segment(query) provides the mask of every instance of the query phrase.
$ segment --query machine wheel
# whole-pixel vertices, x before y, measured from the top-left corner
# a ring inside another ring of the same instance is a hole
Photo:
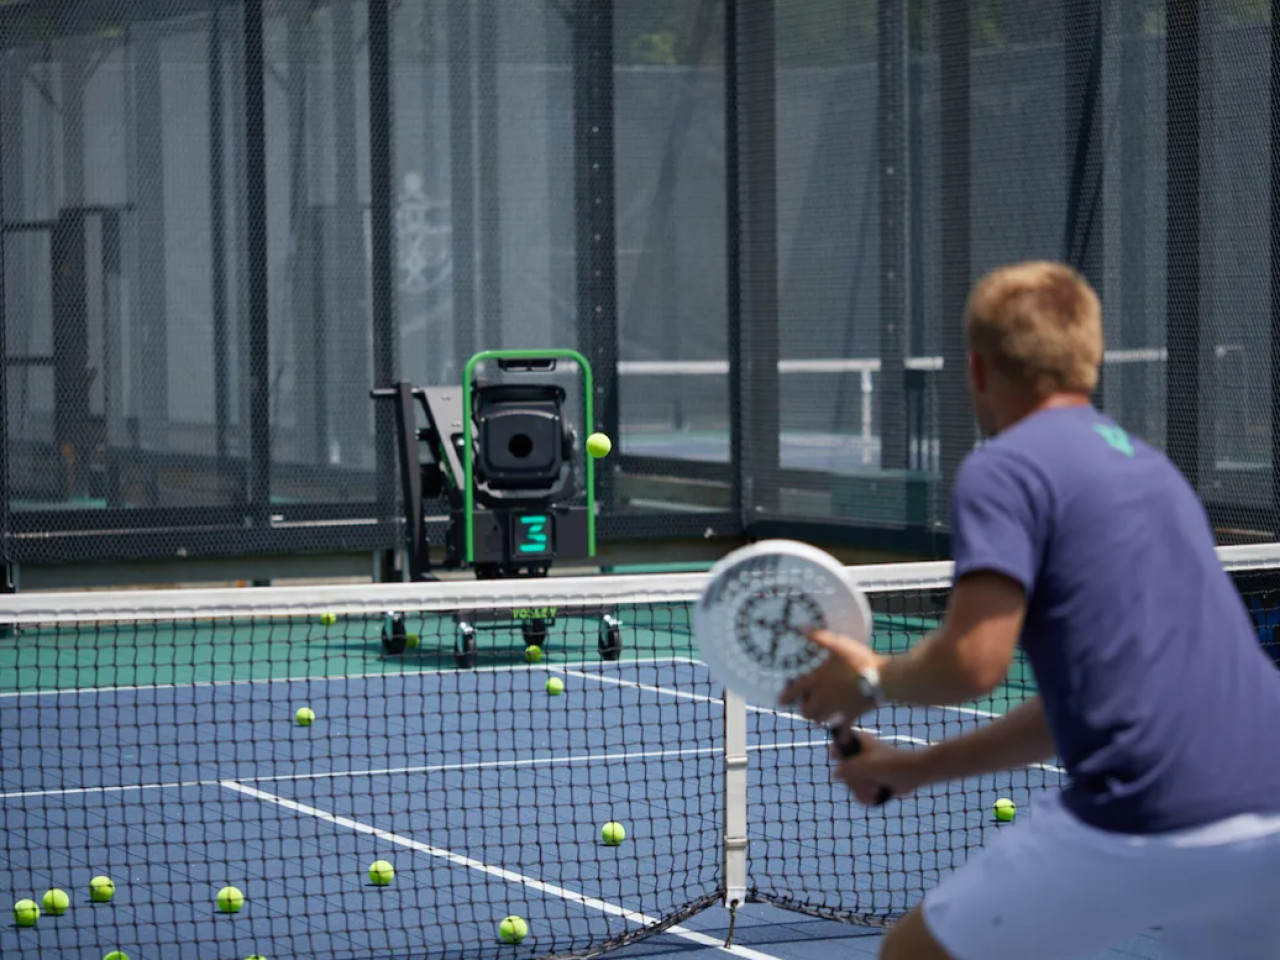
[[[459,623],[456,641],[455,654],[455,664],[460,669],[473,669],[477,662],[477,645],[475,628],[471,625],[466,623]]]
[[[526,646],[537,646],[545,649],[548,631],[547,622],[539,617],[521,622],[523,640]]]
[[[382,645],[384,653],[388,655],[401,655],[406,648],[407,637],[404,618],[404,614],[388,612],[384,616],[382,631]]]
[[[607,661],[615,661],[619,659],[622,651],[621,622],[611,615],[607,615],[602,618],[598,639],[598,647],[601,658]]]

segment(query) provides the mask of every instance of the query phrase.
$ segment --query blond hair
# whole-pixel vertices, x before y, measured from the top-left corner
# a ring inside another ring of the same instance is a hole
[[[1080,274],[1064,264],[1046,261],[1033,261],[1000,268],[984,276],[974,287],[966,307],[965,328],[969,349],[985,356],[1000,373],[1042,395],[1058,392],[1091,393],[1096,385],[1104,348],[1100,302],[1094,290]]]

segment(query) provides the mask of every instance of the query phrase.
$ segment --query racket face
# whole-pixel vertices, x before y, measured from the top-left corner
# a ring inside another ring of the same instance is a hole
[[[712,568],[707,585],[694,611],[694,626],[701,657],[714,679],[747,701],[759,705],[773,705],[790,680],[818,666],[827,654],[807,640],[807,632],[822,627],[865,641],[870,637],[872,621],[868,604],[836,559],[815,547],[789,540],[763,541],[732,552]]]

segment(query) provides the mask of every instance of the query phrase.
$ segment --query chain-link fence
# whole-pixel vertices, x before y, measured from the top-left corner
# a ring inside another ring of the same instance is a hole
[[[614,435],[616,452],[600,470],[603,537],[785,533],[916,553],[945,553],[948,479],[976,439],[964,389],[959,313],[973,278],[1001,262],[1038,256],[1072,261],[1099,287],[1106,313],[1108,356],[1098,401],[1132,430],[1165,447],[1203,495],[1224,540],[1277,538],[1275,416],[1277,183],[1273,33],[1269,3],[1179,0],[856,0],[404,0],[159,0],[0,4],[0,218],[3,222],[3,525],[9,558],[28,561],[391,547],[399,539],[394,434],[367,391],[403,378],[427,387],[459,383],[466,359],[481,348],[574,347],[593,362],[598,426]]]

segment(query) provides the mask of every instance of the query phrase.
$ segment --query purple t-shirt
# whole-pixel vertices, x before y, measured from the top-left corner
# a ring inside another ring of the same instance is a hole
[[[1217,558],[1210,523],[1193,489],[1163,454],[1128,434],[1092,406],[1038,412],[1011,427],[971,454],[960,469],[952,495],[953,547],[956,580],[975,571],[998,571],[1023,585],[1029,598],[1021,642],[1039,686],[1059,756],[1070,777],[1063,802],[1079,819],[1097,828],[1126,833],[1153,833],[1199,825],[1245,812],[1280,812],[1280,675],[1265,655],[1240,597]]]

